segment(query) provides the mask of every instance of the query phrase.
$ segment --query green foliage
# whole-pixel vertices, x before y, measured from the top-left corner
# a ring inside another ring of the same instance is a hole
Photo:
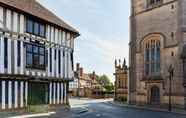
[[[122,102],[127,102],[127,97],[119,97],[115,100]]]
[[[111,82],[109,78],[105,75],[101,75],[103,76],[100,76],[96,78],[98,82],[101,86],[103,86],[104,89],[105,87],[106,92],[112,92],[114,90],[114,86]]]

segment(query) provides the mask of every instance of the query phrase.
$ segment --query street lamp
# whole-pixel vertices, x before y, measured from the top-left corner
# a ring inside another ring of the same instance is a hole
[[[183,51],[182,52],[181,57],[183,64],[183,79],[184,93],[185,91],[184,95],[184,99],[185,103],[184,102],[185,105],[184,106],[186,111],[186,43],[183,47]]]
[[[168,110],[171,111],[172,109],[171,99],[172,93],[172,81],[174,74],[174,68],[172,64],[169,66],[168,73],[169,71],[169,106]]]

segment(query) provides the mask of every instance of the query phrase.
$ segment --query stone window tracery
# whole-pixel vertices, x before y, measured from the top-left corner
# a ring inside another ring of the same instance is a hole
[[[160,73],[160,52],[161,54],[160,49],[160,41],[158,40],[149,40],[149,41],[145,43],[145,58],[144,56],[145,62],[145,75],[159,75]]]

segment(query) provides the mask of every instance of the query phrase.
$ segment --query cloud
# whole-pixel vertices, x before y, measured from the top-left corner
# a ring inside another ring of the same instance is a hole
[[[81,37],[79,37],[76,41],[76,47],[75,52],[77,48],[79,50],[76,52],[76,57],[77,61],[81,62],[85,68],[88,72],[92,72],[94,70],[100,74],[105,74],[109,76],[113,83],[114,79],[113,74],[115,69],[114,66],[114,60],[117,59],[121,59],[126,58],[128,61],[128,42],[126,42],[126,39],[112,38],[106,38],[106,39],[102,37],[87,30],[80,30],[83,32]]]

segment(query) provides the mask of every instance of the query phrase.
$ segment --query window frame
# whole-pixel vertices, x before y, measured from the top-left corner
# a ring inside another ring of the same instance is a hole
[[[160,75],[161,71],[161,49],[160,40],[150,40],[145,43],[144,54],[144,73],[147,77],[148,76]],[[154,54],[154,55],[151,54],[155,53]]]
[[[25,44],[26,46],[26,68],[37,69],[42,70],[46,70],[46,60],[45,62],[46,57],[46,53],[45,46],[40,44],[32,43],[27,43]],[[28,54],[32,54],[32,64],[28,64]],[[40,61],[40,57],[44,57],[43,62],[44,60],[43,64],[40,64],[41,60]],[[34,56],[38,56],[38,62],[35,62],[35,60]],[[38,49],[38,51],[36,52],[34,52],[34,47],[37,47]],[[42,48],[44,52],[43,53],[42,55],[40,51],[41,47]],[[28,46],[30,45],[31,46],[31,50],[28,50]]]
[[[43,38],[46,38],[46,25],[43,23],[39,21],[35,20],[32,19],[34,18],[27,18],[26,21],[26,33],[32,34]],[[37,28],[38,32],[35,31],[35,30],[35,24],[38,24],[38,30]],[[29,26],[31,26],[32,26],[31,32],[29,29]],[[31,24],[29,25],[29,22],[31,22]],[[43,28],[41,31],[41,27],[43,27]]]

